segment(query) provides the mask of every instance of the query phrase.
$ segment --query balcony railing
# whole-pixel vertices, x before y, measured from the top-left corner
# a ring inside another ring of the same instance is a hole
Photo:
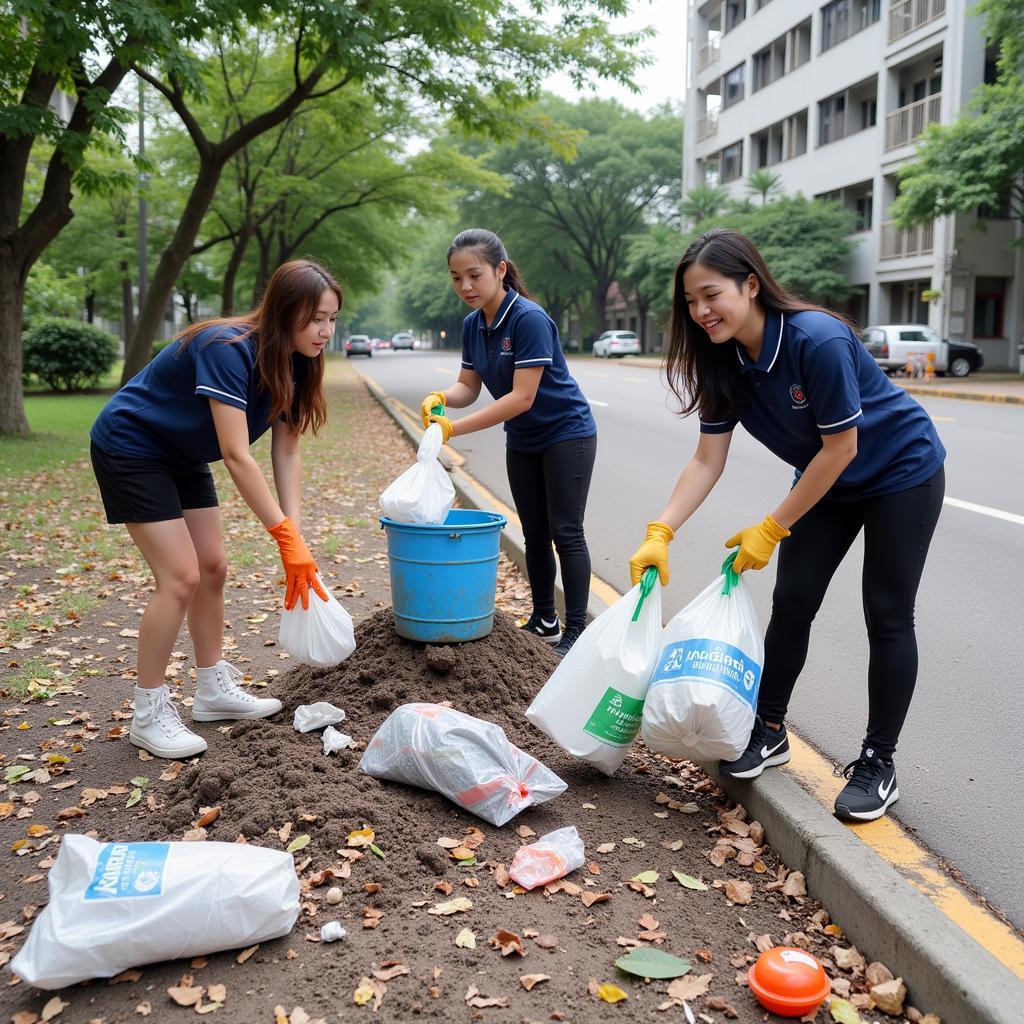
[[[697,62],[699,72],[717,61],[719,56],[719,45],[720,41],[717,37],[710,40],[699,48]]]
[[[894,0],[889,10],[888,41],[892,42],[906,35],[921,26],[943,15],[946,8],[946,0]]]
[[[907,228],[899,229],[893,221],[882,222],[881,249],[881,259],[892,259],[927,255],[933,251],[933,223]]]
[[[920,135],[929,123],[940,121],[942,93],[938,93],[900,108],[886,116],[886,149],[890,150],[907,144]]]
[[[708,112],[706,116],[700,119],[697,126],[697,141],[700,142],[717,134],[718,126],[718,110],[713,110]]]

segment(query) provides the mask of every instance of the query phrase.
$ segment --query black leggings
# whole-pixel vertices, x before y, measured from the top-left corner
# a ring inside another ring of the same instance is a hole
[[[552,540],[558,553],[566,608],[566,627],[582,630],[585,626],[590,584],[591,562],[584,532],[583,521],[596,453],[597,435],[555,443],[540,451],[527,453],[507,449],[506,461],[509,484],[524,533],[527,570],[533,601],[533,611],[545,617],[553,617],[555,613],[554,590],[556,571]]]
[[[918,655],[914,624],[914,600],[944,496],[944,471],[941,467],[929,481],[910,489],[853,502],[820,501],[794,525],[791,536],[781,541],[772,613],[765,639],[765,660],[757,711],[766,722],[782,722],[797,678],[805,663],[811,626],[832,577],[861,528],[864,532],[864,558],[862,574],[863,609],[869,638],[868,692],[869,712],[865,746],[888,758],[895,750],[917,681]]]

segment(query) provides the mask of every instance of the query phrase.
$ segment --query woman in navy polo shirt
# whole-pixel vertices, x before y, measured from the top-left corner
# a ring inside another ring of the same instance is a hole
[[[462,366],[457,384],[444,391],[430,392],[420,407],[425,427],[432,420],[441,424],[445,440],[503,423],[507,439],[506,465],[513,499],[523,527],[533,612],[522,628],[554,645],[555,653],[565,655],[585,628],[591,569],[583,522],[596,451],[596,425],[585,397],[568,371],[556,325],[541,306],[531,300],[499,237],[486,229],[467,229],[455,237],[447,253],[452,288],[473,310],[462,323]],[[431,414],[432,407],[463,408],[475,402],[483,384],[495,400],[490,406],[457,420]],[[555,563],[552,541],[559,555],[567,618],[563,632],[554,604]]]
[[[131,742],[159,757],[180,759],[204,752],[208,743],[184,725],[164,683],[165,671],[182,622],[187,616],[197,664],[197,691],[191,711],[193,722],[262,718],[282,710],[279,699],[254,697],[238,687],[243,673],[223,659],[225,556],[217,494],[208,463],[222,458],[243,499],[277,541],[287,580],[285,607],[308,606],[310,588],[326,601],[315,563],[300,534],[300,435],[312,427],[314,434],[327,419],[323,390],[323,348],[330,339],[342,300],[342,290],[325,269],[307,259],[284,263],[272,276],[260,306],[247,316],[211,320],[190,326],[111,399],[91,428],[91,457],[109,523],[123,523],[154,574],[156,587],[140,622]],[[272,430],[271,456],[278,501],[248,448],[268,430]]]
[[[806,659],[810,628],[830,581],[858,533],[864,530],[863,602],[869,640],[868,724],[860,755],[843,770],[848,782],[835,801],[838,816],[855,821],[879,818],[898,797],[893,755],[913,694],[919,662],[913,620],[916,593],[944,496],[944,449],[926,412],[879,369],[846,321],[785,292],[773,278],[753,243],[739,232],[717,229],[705,233],[689,247],[676,269],[668,365],[669,383],[686,413],[698,411],[701,434],[695,455],[684,469],[659,520],[649,524],[646,540],[630,561],[634,582],[648,565],[656,565],[667,583],[668,543],[709,494],[724,470],[734,426],[738,423],[796,470],[794,486],[769,516],[727,539],[725,547],[738,547],[735,570],[762,569],[782,542],[754,729],[742,757],[719,765],[722,774],[753,779],[769,766],[789,762],[790,754],[784,719],[793,687]]]

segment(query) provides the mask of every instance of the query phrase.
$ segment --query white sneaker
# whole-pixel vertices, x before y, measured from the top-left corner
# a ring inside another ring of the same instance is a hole
[[[166,684],[158,688],[135,688],[135,709],[129,733],[130,742],[158,757],[170,759],[185,759],[207,751],[207,741],[191,731],[183,724],[177,707],[170,699],[168,688]]]
[[[241,689],[238,684],[244,679],[243,672],[222,659],[215,666],[208,668],[197,668],[197,690],[192,709],[192,720],[199,722],[226,720],[260,719],[268,717],[282,710],[282,702],[275,698],[258,698]]]

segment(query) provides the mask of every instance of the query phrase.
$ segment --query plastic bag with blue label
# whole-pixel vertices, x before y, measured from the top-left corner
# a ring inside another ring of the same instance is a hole
[[[661,655],[654,670],[643,712],[641,736],[654,753],[696,761],[732,760],[740,756],[747,744],[754,722],[764,654],[763,639],[747,584],[731,569],[735,553],[724,562],[722,574],[683,609],[665,627]]]
[[[48,879],[49,903],[34,923],[26,942],[9,967],[29,985],[51,990],[94,978],[111,977],[126,969],[154,962],[191,957],[255,944],[290,933],[299,913],[299,887],[293,856],[285,852],[236,843],[208,842],[101,843],[82,835],[66,834]]]

